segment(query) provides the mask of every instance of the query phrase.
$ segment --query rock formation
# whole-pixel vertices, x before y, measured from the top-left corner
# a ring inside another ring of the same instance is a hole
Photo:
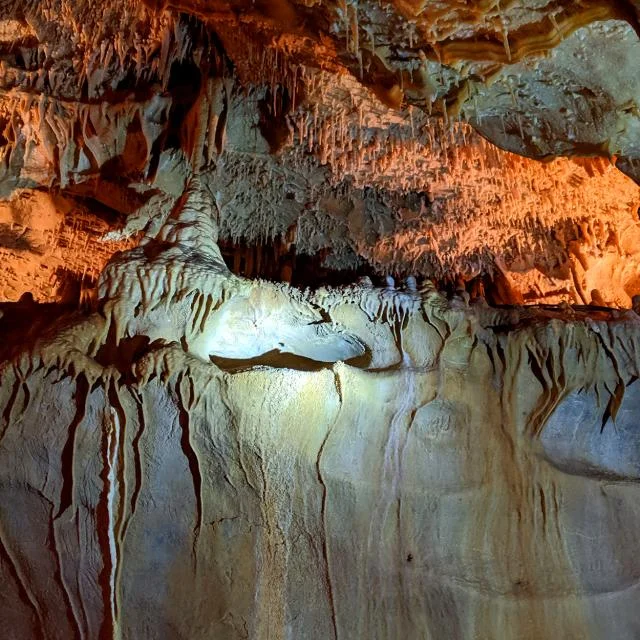
[[[640,159],[638,3],[634,2],[438,3],[287,0],[262,2],[10,0],[0,8],[0,573],[0,636],[12,639],[392,639],[639,639],[640,411]]]

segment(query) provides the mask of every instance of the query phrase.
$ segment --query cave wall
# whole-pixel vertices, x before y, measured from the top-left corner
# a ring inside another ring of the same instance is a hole
[[[432,301],[403,319],[375,325],[388,328],[386,341],[378,335],[377,353],[396,348],[394,332],[402,334],[402,364],[367,370],[345,364],[227,371],[188,357],[178,345],[143,352],[126,374],[94,364],[88,371],[79,361],[68,370],[35,353],[3,367],[0,402],[3,420],[0,474],[2,603],[0,617],[4,637],[241,638],[415,637],[452,638],[635,638],[640,631],[635,609],[640,571],[636,551],[638,523],[638,320],[538,319],[531,324],[502,329],[481,326],[473,310],[438,312]]]
[[[249,2],[45,0],[4,3],[0,10],[0,597],[0,636],[8,638],[265,638],[638,639],[639,566],[637,544],[640,469],[639,400],[640,285],[637,2],[506,3]]]
[[[5,305],[0,327],[7,339],[0,352],[0,569],[5,587],[0,598],[0,630],[9,638],[280,638],[290,637],[575,638],[635,638],[640,630],[635,610],[640,572],[637,556],[639,445],[637,433],[640,320],[636,312],[580,307],[517,307],[497,309],[459,294],[449,299],[431,285],[376,288],[369,282],[304,292],[284,284],[239,278],[228,270],[219,250],[215,203],[195,178],[155,232],[111,259],[98,279],[91,309],[52,313],[49,308],[27,325],[21,305]]]
[[[577,4],[466,8],[444,2],[428,11],[399,2],[382,8],[370,3],[286,3],[246,6],[242,3],[144,3],[117,1],[107,7],[50,0],[44,3],[7,3],[0,14],[0,122],[3,159],[0,186],[4,215],[0,219],[3,254],[11,266],[1,288],[3,300],[15,300],[28,291],[40,301],[58,301],[56,278],[31,277],[42,255],[60,254],[58,236],[71,226],[81,251],[62,249],[68,289],[78,290],[89,276],[91,285],[110,254],[127,246],[97,242],[124,229],[134,243],[159,200],[179,197],[192,171],[200,173],[220,206],[222,238],[234,244],[254,246],[282,240],[300,256],[321,256],[326,269],[469,282],[475,278],[507,278],[516,296],[499,302],[590,303],[628,308],[638,292],[637,228],[640,190],[631,177],[637,160],[637,44],[633,8],[611,3],[585,8]],[[45,243],[14,242],[15,234],[40,235],[40,221],[18,221],[22,200],[54,197],[59,223]]]

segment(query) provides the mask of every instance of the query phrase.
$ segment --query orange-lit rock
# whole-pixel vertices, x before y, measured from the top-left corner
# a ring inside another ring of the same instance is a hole
[[[41,191],[22,190],[14,193],[13,197],[0,205],[0,298],[4,301],[15,301],[25,294],[31,294],[36,301],[78,303],[81,287],[92,286],[103,267],[115,249],[127,247],[125,243],[106,245],[100,238],[110,229],[108,219],[101,219],[73,200]]]
[[[637,2],[526,2],[249,0],[9,0],[0,7],[0,633],[1,639],[359,638],[637,640],[639,595],[640,367],[640,92]]]
[[[463,7],[445,2],[428,9],[413,3],[391,3],[384,9],[371,3],[288,3],[247,7],[241,3],[113,3],[107,7],[51,0],[25,9],[7,4],[2,37],[7,41],[0,104],[4,138],[1,192],[8,202],[16,188],[63,188],[69,196],[89,198],[122,214],[132,215],[158,190],[176,198],[193,168],[199,170],[220,204],[222,238],[252,243],[278,237],[294,243],[297,254],[325,252],[327,267],[354,269],[367,264],[377,271],[451,278],[492,277],[498,263],[526,300],[589,302],[591,290],[599,290],[606,303],[625,306],[637,291],[635,250],[630,239],[635,235],[639,190],[605,161],[559,159],[540,165],[493,148],[458,119],[467,120],[501,146],[534,156],[570,153],[609,154],[632,176],[637,134],[635,107],[638,88],[633,69],[639,51],[632,13],[618,4],[508,7],[492,6]],[[105,261],[88,251],[82,268],[95,269]],[[4,275],[15,296],[24,289],[10,273]],[[171,8],[194,12],[194,18],[179,17]],[[601,53],[596,61],[587,55],[595,45]],[[95,247],[103,255],[116,247]]]

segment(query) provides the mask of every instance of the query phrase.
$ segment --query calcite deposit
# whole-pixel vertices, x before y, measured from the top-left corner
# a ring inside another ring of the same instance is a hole
[[[0,13],[0,124],[3,160],[0,166],[0,195],[10,215],[0,217],[2,247],[12,270],[0,280],[2,299],[16,300],[28,292],[41,302],[57,301],[58,279],[74,292],[93,282],[108,256],[122,246],[99,246],[100,230],[141,232],[144,227],[125,220],[156,199],[178,198],[192,172],[199,173],[219,204],[221,238],[232,254],[246,245],[282,244],[297,256],[314,256],[319,268],[361,275],[426,276],[442,281],[509,280],[513,295],[505,297],[484,288],[490,302],[600,303],[627,308],[639,290],[636,232],[640,190],[634,181],[640,156],[637,63],[640,58],[634,5],[625,3],[526,3],[465,5],[445,2],[430,7],[400,2],[301,3],[184,2],[159,4],[120,0],[105,4],[48,0],[5,3]],[[42,191],[55,198],[56,223],[46,243],[12,245],[13,234],[39,235],[41,222],[21,222],[12,211],[17,199],[43,198]],[[33,276],[28,263],[42,263],[38,256],[59,253],[58,237],[71,226],[75,241],[63,245],[64,278]],[[280,279],[297,279],[286,259],[269,271]]]
[[[94,311],[41,322],[34,337],[12,323],[10,307],[2,321],[15,346],[2,357],[0,406],[3,416],[1,463],[2,626],[7,637],[238,638],[420,638],[567,638],[634,637],[640,632],[636,611],[640,573],[636,545],[640,472],[638,418],[640,319],[634,312],[521,308],[498,310],[460,298],[448,300],[432,288],[377,289],[368,284],[304,293],[286,286],[240,279],[225,268],[215,241],[214,206],[196,179],[154,236],[113,258],[98,282]]]
[[[0,9],[0,637],[12,640],[222,640],[226,639],[633,640],[640,638],[640,122],[638,2],[500,2],[157,0],[9,0]]]

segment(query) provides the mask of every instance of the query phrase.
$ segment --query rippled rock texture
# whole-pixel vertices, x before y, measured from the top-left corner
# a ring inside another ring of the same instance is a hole
[[[11,339],[2,350],[0,470],[0,626],[6,638],[523,638],[638,638],[638,545],[640,460],[637,393],[640,320],[636,314],[565,307],[495,309],[458,297],[448,300],[431,288],[375,289],[368,284],[309,292],[232,276],[218,258],[214,206],[195,180],[156,234],[110,261],[98,284],[94,312],[58,317],[46,311],[27,333],[13,305],[4,306],[3,329]],[[317,343],[325,361],[305,349]]]

